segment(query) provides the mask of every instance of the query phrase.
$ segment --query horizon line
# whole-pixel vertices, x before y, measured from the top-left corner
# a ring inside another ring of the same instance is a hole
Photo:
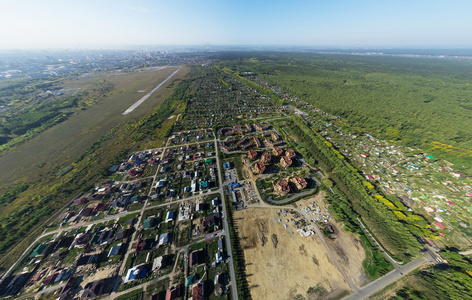
[[[268,45],[246,44],[163,44],[151,44],[147,45],[144,44],[140,45],[132,45],[86,46],[81,47],[77,46],[65,47],[26,47],[0,48],[0,51],[25,51],[66,50],[116,50],[143,50],[146,48],[155,48],[152,50],[158,50],[158,48],[190,48],[194,47],[203,49],[214,48],[266,48],[304,49],[307,50],[467,50],[472,49],[472,46],[416,46],[412,45],[396,46],[358,46],[352,45],[340,46],[332,45],[334,46],[298,45],[290,45],[278,44]]]

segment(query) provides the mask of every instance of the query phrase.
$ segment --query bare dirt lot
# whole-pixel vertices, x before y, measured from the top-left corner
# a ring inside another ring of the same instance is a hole
[[[338,270],[328,257],[326,250],[318,236],[314,235],[303,237],[298,233],[292,223],[280,222],[276,212],[279,208],[250,208],[235,212],[235,218],[246,258],[248,281],[250,286],[253,299],[325,299],[338,298],[349,291],[349,287]]]
[[[355,234],[346,232],[342,229],[343,224],[335,221],[331,216],[327,224],[333,228],[335,232],[330,238],[326,239],[329,246],[338,261],[350,279],[358,286],[362,286],[368,283],[368,279],[364,271],[363,262],[366,258],[364,249],[361,241]],[[313,202],[313,201],[319,205],[322,214],[328,211],[328,205],[321,200],[325,192],[321,192],[313,197],[297,202],[296,204],[298,208],[305,207]]]

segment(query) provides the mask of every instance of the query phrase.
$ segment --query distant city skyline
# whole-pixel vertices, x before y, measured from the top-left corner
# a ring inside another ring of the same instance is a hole
[[[469,14],[472,10],[472,1],[458,0],[375,1],[371,0],[355,1],[344,0],[322,1],[314,0],[274,1],[186,0],[164,1],[151,0],[133,1],[126,0],[82,1],[47,0],[38,1],[18,0],[12,1],[0,0],[0,49],[95,48],[116,49],[130,46],[173,45],[251,45],[269,46],[276,45],[320,47],[356,47],[389,48],[393,47],[472,48],[472,21]]]

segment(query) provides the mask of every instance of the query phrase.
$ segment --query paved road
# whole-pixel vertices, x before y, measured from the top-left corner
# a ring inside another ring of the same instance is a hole
[[[47,232],[47,231],[42,234],[36,238],[34,242],[23,252],[23,254],[18,261],[34,246],[40,239],[46,236],[52,235],[56,235],[64,231],[69,231],[83,227],[97,224],[107,222],[111,220],[117,220],[122,217],[132,214],[138,213],[138,211],[128,211],[122,212],[117,214],[108,216],[104,218],[95,220],[93,221],[81,222],[70,226],[59,228],[55,230]],[[144,210],[166,206],[173,204],[179,203],[195,199],[199,197],[215,194],[219,193],[219,191],[215,191],[207,193],[201,195],[197,195],[190,197],[170,202],[167,202],[150,206],[143,205]],[[14,264],[9,270],[14,268],[16,264]]]
[[[424,258],[419,258],[411,262],[404,266],[401,266],[392,258],[390,256],[370,233],[360,220],[358,221],[364,231],[374,242],[378,246],[382,253],[395,268],[395,270],[363,287],[356,286],[346,274],[327,244],[319,228],[316,224],[313,224],[309,227],[314,230],[320,237],[331,259],[342,274],[345,280],[353,293],[345,299],[363,299],[368,296],[385,287],[402,276],[412,271],[428,260]],[[309,220],[311,216],[306,215],[304,211],[299,211],[304,215],[307,220]],[[283,203],[289,201],[289,199],[285,199],[277,203]],[[317,174],[320,178],[322,177]]]
[[[318,226],[313,222],[307,229],[313,229],[320,238],[327,251],[330,258],[341,273],[347,283],[352,291],[357,291],[361,289],[356,286],[344,271],[338,261],[329,247],[326,242],[324,236]],[[303,210],[299,210],[292,206],[271,206],[267,204],[256,204],[254,205],[249,205],[248,208],[256,208],[277,209],[281,209],[294,210],[304,215],[306,220],[310,220],[312,218],[306,214]]]
[[[352,294],[342,299],[345,300],[359,300],[364,299],[368,296],[382,289],[401,278],[403,276],[414,270],[423,264],[427,260],[423,258],[419,258],[403,266],[400,266],[386,275],[368,284]]]
[[[217,154],[216,158],[218,169],[219,191],[220,192],[223,211],[225,217],[223,219],[225,231],[225,240],[226,244],[227,254],[230,259],[229,264],[231,282],[232,300],[238,300],[237,286],[235,273],[234,268],[234,262],[232,253],[231,242],[229,232],[229,228],[227,218],[227,211],[226,202],[224,197],[223,188],[222,171],[220,165],[219,157]],[[215,144],[215,152],[219,151],[218,142],[215,138],[214,142]]]
[[[135,286],[126,290],[119,292],[114,292],[107,296],[102,297],[101,299],[109,299],[111,300],[128,293],[142,288],[145,293],[147,290],[148,286],[164,279],[169,278],[172,280],[178,263],[178,257],[180,253],[187,253],[189,246],[200,243],[204,241],[208,241],[215,238],[212,234],[207,236],[182,247],[180,249],[176,254],[175,262],[172,271],[168,274],[159,277],[144,283]],[[219,232],[216,237],[220,237],[223,233]],[[186,267],[186,258],[184,262]],[[170,282],[170,286],[173,284]],[[187,276],[187,273],[184,274]]]
[[[22,257],[27,254],[36,243],[42,238],[46,236],[59,234],[64,231],[69,231],[83,227],[100,223],[107,222],[111,220],[117,220],[120,218],[131,214],[140,213],[139,222],[136,223],[136,229],[140,223],[145,210],[193,200],[200,197],[215,194],[220,194],[222,201],[223,212],[225,216],[227,215],[226,204],[224,200],[223,184],[218,154],[216,157],[218,167],[219,187],[218,191],[211,191],[201,194],[197,194],[191,197],[186,198],[170,202],[162,203],[150,206],[147,199],[145,203],[140,211],[129,211],[116,214],[92,221],[82,222],[69,226],[56,229],[56,230],[45,232],[36,238],[34,242],[24,251],[22,256],[15,262],[5,274],[6,275],[10,274],[14,269]],[[226,242],[227,254],[230,259],[229,265],[230,271],[232,290],[234,300],[238,299],[234,268],[232,257],[232,252],[230,236],[229,235],[227,219],[223,217],[224,227],[226,229],[219,233],[217,236],[224,234]],[[130,252],[128,251],[123,261],[119,274],[123,274],[125,263]],[[110,295],[111,299],[120,293],[116,293],[116,289],[119,281],[117,281],[114,288],[114,292]],[[218,147],[216,138],[207,142],[215,142],[215,152],[217,152]],[[136,238],[137,229],[131,238],[133,242]],[[165,153],[166,147],[162,148],[162,157]],[[213,236],[208,236],[204,240],[208,240],[214,238]],[[132,289],[132,290],[141,288],[144,285],[140,285]],[[153,183],[154,185],[157,174],[151,177],[154,177]],[[145,286],[146,287],[152,282],[148,282]],[[192,244],[203,241],[200,240],[193,243]],[[131,290],[127,290],[128,293]]]
[[[135,242],[137,233],[140,225],[142,221],[142,218],[149,202],[148,202],[151,196],[153,189],[152,187],[154,187],[158,173],[159,168],[156,168],[156,172],[153,177],[153,181],[149,190],[148,194],[148,198],[145,202],[140,212],[139,218],[135,225],[135,230],[132,236],[131,241],[132,242],[128,243],[128,247],[129,247]],[[123,275],[125,270],[124,269],[126,265],[126,262],[128,258],[130,253],[130,249],[128,248],[122,263],[119,273],[119,275]],[[165,153],[166,148],[163,148],[161,154],[160,161],[162,161]],[[178,72],[181,68],[177,70],[168,77],[163,83],[173,76],[174,74]],[[119,283],[118,278],[114,289],[114,291],[115,291]],[[158,89],[160,85],[154,89],[151,93]]]
[[[311,223],[311,224],[309,228],[314,230],[316,234],[320,237],[320,239],[325,247],[331,260],[333,261],[338,269],[341,273],[345,280],[348,284],[352,292],[353,291],[358,291],[359,287],[356,285],[354,283],[347,275],[336,258],[326,242],[326,241],[323,234],[319,228],[316,224],[317,223]],[[310,220],[310,217],[305,211],[301,210],[297,211],[301,213],[305,216],[306,220]]]
[[[310,194],[313,192],[314,186],[309,190],[301,193],[298,193],[286,199],[280,200],[263,199],[260,193],[262,189],[260,185],[260,180],[265,179],[271,176],[273,174],[270,174],[255,180],[257,193],[259,194],[259,198],[264,201],[270,203],[280,205],[286,204],[287,203],[298,197],[302,197]],[[310,179],[314,181],[314,183],[318,186],[322,185],[321,184],[314,176],[310,175]],[[306,161],[302,159],[299,160],[303,163],[303,164],[307,166],[313,171],[315,170],[313,167],[306,163]],[[322,178],[321,172],[320,174],[319,171],[316,171],[316,175],[321,178]]]
[[[68,231],[86,226],[106,222],[112,220],[116,220],[124,216],[132,213],[136,213],[135,211],[131,212],[122,213],[104,218],[92,221],[86,222],[82,222],[77,224],[47,232],[45,232],[36,238],[26,249],[23,253],[17,260],[8,270],[1,279],[0,283],[14,270],[16,266],[26,254],[30,251],[32,247],[36,245],[39,240],[46,236],[51,235],[55,235],[64,231]]]
[[[383,288],[397,279],[420,266],[427,259],[419,258],[411,262],[404,266],[401,266],[389,256],[371,235],[361,222],[360,223],[362,228],[373,240],[382,251],[385,256],[394,266],[395,270],[361,288],[357,287],[347,276],[324,239],[320,230],[316,224],[312,224],[312,228],[320,237],[330,257],[342,274],[351,289],[354,293],[345,299],[361,299]],[[145,210],[191,200],[203,196],[219,193],[222,200],[223,215],[227,216],[227,208],[224,200],[222,172],[218,155],[217,154],[216,159],[218,167],[219,190],[197,195],[175,201],[149,206],[147,200],[140,212],[141,219]],[[118,219],[127,215],[136,213],[135,210],[130,212],[125,212],[88,222],[79,223],[74,225],[44,233],[40,236],[25,250],[24,255],[36,244],[38,240],[45,236],[71,230],[85,226],[91,225]],[[223,218],[225,230],[217,235],[225,235],[227,254],[230,259],[229,265],[231,281],[232,298],[236,300],[238,299],[235,273],[233,264],[231,242],[229,234],[227,218]],[[169,276],[167,275],[125,291],[128,292],[135,289],[144,288],[144,292],[148,285]],[[294,209],[293,207],[285,206],[271,207],[266,204],[264,205],[250,205],[253,207],[283,209]],[[218,153],[218,143],[219,139],[212,140],[215,144],[215,152]],[[123,294],[115,292],[109,296],[111,298]],[[119,273],[123,273],[125,258]],[[162,156],[164,155],[167,146],[163,148]],[[208,236],[204,240],[213,238],[212,236]],[[16,265],[15,263],[9,271],[13,269]],[[137,227],[141,222],[136,222]],[[133,240],[137,237],[134,233]],[[197,243],[203,240],[200,240],[193,243]],[[154,176],[153,184],[156,176]],[[308,215],[306,219],[310,219]],[[291,201],[286,199],[284,201]]]
[[[292,206],[272,206],[268,204],[264,203],[259,203],[257,204],[250,204],[246,206],[249,208],[257,208],[274,209],[279,209],[292,210],[295,208]]]
[[[390,258],[394,263],[395,270],[372,282],[363,287],[359,287],[354,284],[345,273],[333,254],[316,224],[311,227],[320,237],[327,250],[330,257],[342,274],[344,278],[354,293],[343,299],[354,300],[360,300],[384,288],[388,285],[399,279],[401,277],[416,269],[424,263],[428,261],[435,263],[433,258],[426,259],[424,258],[419,258],[403,266],[399,265],[394,260]],[[257,205],[251,205],[247,207],[254,208],[285,209],[295,209],[290,206],[272,206],[260,204]],[[383,252],[387,259],[389,258],[388,253]],[[310,216],[305,215],[306,219],[310,219]],[[303,210],[298,212],[303,214]],[[380,245],[379,249],[383,249]]]

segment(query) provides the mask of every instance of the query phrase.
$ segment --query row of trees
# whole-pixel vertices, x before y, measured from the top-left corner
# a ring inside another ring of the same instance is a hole
[[[236,281],[236,284],[238,292],[238,296],[242,299],[252,299],[250,292],[250,287],[247,281],[246,264],[244,256],[244,252],[241,245],[239,236],[235,229],[235,224],[233,216],[234,205],[227,200],[229,196],[225,195],[224,201],[226,201],[227,213],[228,228],[230,236],[231,242],[232,251],[234,268],[235,268],[235,274],[236,278],[232,279]]]
[[[107,170],[122,159],[125,154],[132,150],[142,149],[141,137],[141,131],[150,128],[157,128],[159,124],[169,116],[170,110],[166,110],[164,114],[159,106],[142,119],[119,125],[92,145],[69,166],[65,167],[70,170],[59,176],[56,176],[60,173],[50,172],[34,182],[30,182],[9,191],[0,196],[6,202],[3,204],[16,205],[14,200],[23,201],[28,198],[28,204],[0,218],[0,255],[4,256],[10,248],[18,243],[33,242],[28,234],[41,231],[45,220],[53,215],[76,195],[91,189],[96,181],[107,175]],[[181,91],[186,89],[180,86],[170,98],[173,99],[182,97]],[[172,108],[176,101],[171,101],[167,105]],[[5,261],[2,261],[2,266],[6,265]],[[8,253],[14,255],[21,253]],[[12,262],[13,258],[7,258]]]
[[[16,79],[11,79],[3,81],[0,81],[0,105],[7,105],[16,100],[20,99],[25,100],[29,98],[33,99],[35,97],[33,94],[40,92],[45,89],[51,90],[57,90],[63,88],[58,85],[63,79],[59,77],[59,78],[52,80],[46,80],[42,78]]]
[[[223,68],[223,71],[227,74],[235,78],[241,82],[242,83],[254,89],[259,92],[259,93],[267,96],[274,100],[276,102],[283,103],[283,101],[278,95],[268,88],[262,86],[244,77],[239,75],[228,68]]]
[[[448,264],[444,264],[419,271],[414,277],[406,281],[404,285],[395,293],[397,294],[389,299],[393,300],[407,299],[430,300],[436,300],[451,299],[455,300],[464,299],[472,299],[472,263],[470,259],[461,255],[454,249],[447,249],[439,252],[448,262]]]
[[[353,209],[350,201],[328,177],[324,177],[320,179],[322,184],[320,188],[326,192],[327,196],[327,200],[330,205],[330,212],[332,213],[336,220],[343,222],[343,229],[357,234],[364,245],[366,258],[363,264],[365,271],[372,280],[381,277],[393,269],[393,265],[384,257],[376,245],[365,234],[357,220],[359,216]],[[297,150],[302,154],[304,159],[309,165],[313,166],[317,165],[316,160],[309,148],[307,148],[295,142],[294,143],[298,145]],[[281,133],[286,141],[290,141],[291,137],[286,132],[287,127],[279,122],[271,122],[271,124],[277,128],[279,133]]]
[[[308,156],[315,159],[333,181],[340,194],[346,195],[346,199],[340,198],[340,201],[335,204],[334,209],[347,216],[352,221],[356,215],[360,215],[379,237],[385,246],[398,258],[404,259],[407,252],[416,252],[419,247],[418,242],[413,234],[430,238],[435,236],[428,230],[429,226],[426,220],[420,216],[408,211],[398,198],[390,197],[388,199],[371,184],[365,181],[358,171],[353,167],[322,137],[317,133],[311,130],[301,118],[293,117],[285,123],[289,130],[304,145],[308,152]]]

